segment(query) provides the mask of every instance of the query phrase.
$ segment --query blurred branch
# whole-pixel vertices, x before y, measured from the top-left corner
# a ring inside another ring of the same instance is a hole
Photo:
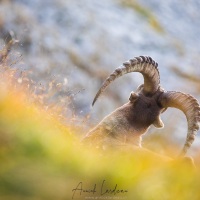
[[[0,50],[0,63],[1,63],[5,62],[11,50],[11,49],[15,43],[19,42],[18,41],[14,39],[14,35],[11,31],[11,33],[7,33],[6,35],[5,44],[2,50]]]
[[[0,63],[4,62],[6,59],[11,50],[11,48],[15,42],[12,38],[7,44],[6,43],[2,50],[0,50]]]
[[[96,77],[100,80],[104,80],[106,76],[106,73],[108,76],[109,72],[105,70],[103,70],[99,71],[98,73],[90,68],[90,63],[87,63],[83,61],[80,57],[80,56],[76,55],[78,54],[76,53],[71,49],[69,50],[67,50],[68,55],[70,59],[74,64],[75,65],[86,73],[92,77]]]
[[[102,83],[105,79],[105,78],[111,73],[106,70],[105,69],[96,71],[97,70],[92,70],[90,66],[92,64],[88,63],[87,63],[78,56],[77,53],[76,53],[70,49],[71,50],[67,52],[70,59],[74,64],[75,65],[90,76],[94,78],[94,77]],[[122,99],[120,93],[118,91],[114,91],[109,88],[108,87],[107,91],[109,95],[115,102],[120,103]],[[94,55],[92,59],[91,57],[91,60],[96,60],[95,56]]]
[[[182,78],[190,81],[194,83],[197,90],[198,91],[200,91],[200,84],[199,86],[200,82],[200,78],[199,77],[195,75],[190,73],[186,73],[181,70],[176,66],[172,66],[171,69],[175,74]]]
[[[200,78],[193,74],[189,74],[182,71],[176,66],[172,66],[171,68],[174,73],[181,77],[190,81],[192,81],[198,84],[200,83]]]

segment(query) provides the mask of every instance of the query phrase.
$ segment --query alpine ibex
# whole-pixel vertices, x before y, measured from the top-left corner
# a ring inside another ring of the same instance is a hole
[[[151,57],[143,56],[139,56],[124,63],[111,74],[105,81],[97,93],[92,104],[93,105],[101,94],[102,94],[109,84],[122,75],[133,72],[140,72],[144,78],[144,84],[140,85],[136,91],[130,93],[129,102],[120,107],[106,117],[93,129],[84,137],[83,141],[86,142],[88,141],[93,144],[96,144],[101,147],[128,145],[132,145],[141,146],[141,137],[148,129],[151,124],[158,128],[165,127],[159,115],[164,112],[169,107],[173,107],[181,110],[186,115],[188,126],[187,138],[180,155],[184,156],[191,145],[199,128],[200,116],[200,107],[198,101],[193,97],[191,95],[180,92],[170,91],[166,91],[160,87],[160,79],[158,65]]]

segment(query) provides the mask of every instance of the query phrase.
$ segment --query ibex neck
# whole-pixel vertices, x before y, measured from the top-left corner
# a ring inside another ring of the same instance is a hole
[[[103,141],[102,141],[105,146],[110,146],[114,147],[123,146],[136,146],[141,147],[142,135],[143,134],[144,134],[146,130],[143,129],[139,130],[132,129],[126,130],[119,130],[115,132],[114,131],[110,131],[109,134],[106,134],[106,137],[104,137]],[[106,133],[108,133],[107,131]]]
[[[132,146],[133,145],[141,147],[141,143],[142,139],[140,135],[136,135],[128,136],[125,135],[123,139],[122,137],[123,140],[118,140],[121,145],[125,145]]]

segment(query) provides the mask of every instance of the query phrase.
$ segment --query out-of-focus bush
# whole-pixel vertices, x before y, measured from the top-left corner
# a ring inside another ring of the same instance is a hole
[[[64,126],[56,115],[36,105],[28,100],[29,98],[22,87],[14,88],[11,83],[10,76],[6,72],[0,81],[0,199],[5,200],[33,200],[46,199],[50,200],[69,199],[127,199],[148,200],[179,199],[183,200],[200,198],[199,188],[200,186],[200,177],[199,168],[196,170],[186,163],[182,162],[168,161],[145,151],[138,149],[132,149],[121,151],[116,151],[100,152],[94,149],[88,149],[81,144],[73,132],[81,131],[74,127]]]

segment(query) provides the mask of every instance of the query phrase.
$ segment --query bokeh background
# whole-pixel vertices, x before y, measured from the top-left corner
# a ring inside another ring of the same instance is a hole
[[[143,81],[142,75],[138,73],[129,74],[116,80],[98,100],[93,108],[91,104],[95,95],[105,78],[117,67],[127,60],[136,56],[143,55],[151,56],[159,65],[162,86],[167,90],[180,91],[191,94],[200,100],[200,11],[200,2],[196,0],[170,0],[164,1],[152,0],[35,0],[0,0],[0,49],[3,49],[12,36],[16,41],[5,65],[1,65],[0,72],[0,162],[0,199],[71,199],[71,189],[81,180],[85,180],[89,186],[100,182],[106,177],[112,188],[117,182],[130,190],[129,197],[137,199],[199,199],[199,173],[194,175],[190,170],[181,166],[168,168],[159,165],[155,159],[149,160],[147,155],[132,157],[122,155],[119,160],[116,156],[95,160],[94,155],[78,151],[73,141],[82,138],[90,128],[96,124],[105,116],[121,105],[128,101],[130,92],[136,89]],[[160,154],[175,157],[183,145],[186,138],[187,128],[186,119],[182,112],[175,109],[169,109],[161,116],[166,128],[158,129],[152,127],[143,138],[143,146]],[[188,154],[196,158],[196,164],[200,165],[200,138],[198,135]],[[24,90],[28,95],[28,110],[26,103],[20,100]],[[31,108],[34,101],[41,109],[41,113]],[[53,120],[44,114],[44,110],[50,113]],[[20,93],[14,90],[20,86]],[[130,176],[127,180],[127,172]],[[112,163],[107,165],[111,159]],[[125,159],[123,163],[120,159]]]

